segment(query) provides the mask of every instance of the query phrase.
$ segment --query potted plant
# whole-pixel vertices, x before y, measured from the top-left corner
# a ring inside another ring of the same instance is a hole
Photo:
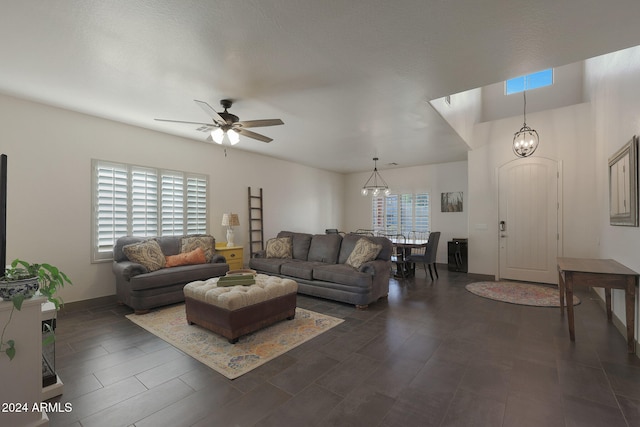
[[[6,341],[4,336],[7,328],[11,321],[14,310],[20,310],[24,299],[31,298],[37,291],[55,305],[57,311],[62,303],[62,299],[55,296],[56,290],[72,283],[68,276],[56,267],[46,263],[34,264],[19,259],[15,259],[0,278],[0,295],[3,299],[12,301],[13,305],[9,319],[3,328],[0,337],[0,352],[4,352],[11,360],[16,354],[15,341],[11,339]]]

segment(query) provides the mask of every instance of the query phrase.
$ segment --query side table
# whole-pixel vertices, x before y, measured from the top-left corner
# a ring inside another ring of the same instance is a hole
[[[227,246],[227,242],[220,242],[215,245],[216,254],[218,253],[226,258],[226,260],[229,265],[229,269],[232,270],[243,269],[244,258],[243,257],[243,246]]]
[[[608,322],[612,320],[611,299],[611,289],[620,289],[625,291],[625,301],[628,353],[635,353],[635,296],[639,278],[638,273],[611,259],[558,258],[559,286],[561,314],[564,314],[565,296],[567,303],[568,324],[571,341],[575,341],[575,333],[573,299],[573,291],[576,286],[593,287],[604,287]]]

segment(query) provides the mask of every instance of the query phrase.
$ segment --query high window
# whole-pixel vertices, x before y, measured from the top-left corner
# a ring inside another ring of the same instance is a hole
[[[94,160],[92,164],[93,176],[93,228],[92,233],[93,261],[113,259],[113,246],[119,237],[133,235],[142,237],[207,233],[207,191],[208,177],[203,175]]]
[[[522,76],[510,79],[505,82],[505,93],[508,95],[551,85],[553,84],[553,69],[548,69]]]
[[[415,194],[394,194],[387,196],[378,196],[372,198],[372,228],[379,233],[396,234],[401,234],[408,236],[411,231],[425,232],[429,231],[429,193],[417,193]]]

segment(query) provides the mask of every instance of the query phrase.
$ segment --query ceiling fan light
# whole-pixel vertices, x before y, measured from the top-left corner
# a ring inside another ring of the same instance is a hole
[[[212,139],[218,144],[222,144],[224,136],[224,132],[221,128],[217,128],[211,132]]]
[[[238,143],[239,141],[239,135],[235,130],[231,129],[230,128],[227,132],[227,135],[232,146]]]

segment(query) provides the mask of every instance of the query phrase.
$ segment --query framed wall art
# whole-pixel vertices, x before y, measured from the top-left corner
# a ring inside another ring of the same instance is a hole
[[[441,193],[441,212],[463,212],[463,192],[448,192],[446,193]]]
[[[610,206],[610,224],[618,226],[638,226],[638,137],[636,135],[609,159],[609,184]]]

